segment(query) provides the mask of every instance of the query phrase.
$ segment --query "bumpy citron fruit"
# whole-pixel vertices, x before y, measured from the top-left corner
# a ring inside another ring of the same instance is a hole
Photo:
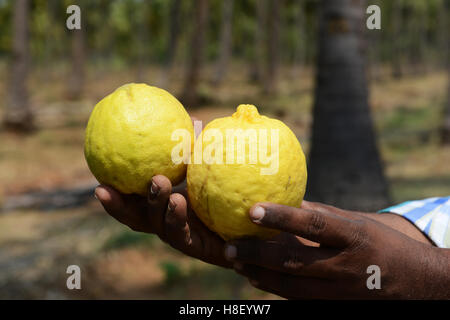
[[[186,166],[183,162],[176,164],[171,157],[172,149],[180,142],[171,140],[173,130],[184,129],[190,133],[193,142],[194,131],[190,117],[180,102],[168,92],[162,89],[144,84],[137,84],[131,83],[120,87],[100,101],[95,107],[91,115],[87,126],[85,140],[85,155],[89,168],[100,183],[111,186],[124,193],[146,195],[147,191],[147,186],[153,175],[160,174],[167,176],[174,185],[182,181],[186,173]]]
[[[300,206],[305,192],[307,176],[305,157],[299,142],[294,134],[283,122],[260,115],[254,105],[240,105],[232,116],[214,120],[206,126],[195,143],[193,161],[188,165],[187,176],[188,195],[192,207],[203,223],[226,240],[235,239],[248,236],[255,236],[261,238],[269,238],[277,234],[277,231],[259,226],[251,222],[248,211],[256,202],[270,202],[296,207]],[[202,161],[198,160],[201,155]]]

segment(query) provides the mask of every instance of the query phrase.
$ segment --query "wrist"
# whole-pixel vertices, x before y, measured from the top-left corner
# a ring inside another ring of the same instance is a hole
[[[395,230],[404,234],[413,239],[425,244],[432,245],[434,246],[433,242],[417,227],[411,222],[405,218],[399,215],[391,213],[365,213],[364,215],[369,218],[378,222],[382,223],[387,226]]]

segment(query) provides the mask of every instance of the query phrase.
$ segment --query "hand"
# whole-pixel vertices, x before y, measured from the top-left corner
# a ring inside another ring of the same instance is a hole
[[[234,267],[237,272],[247,277],[255,287],[288,298],[350,299],[371,298],[449,298],[450,277],[448,267],[450,262],[448,250],[438,248],[419,242],[365,214],[342,210],[329,206],[304,201],[302,209],[267,203],[256,204],[250,211],[250,217],[254,223],[286,232],[282,237],[268,241],[252,239],[233,241],[226,246],[225,254],[230,261],[234,262]],[[366,269],[371,265],[376,265],[380,267],[381,289],[368,290],[366,283],[369,276]],[[315,245],[305,245],[303,240],[297,236],[311,240]]]
[[[166,176],[158,175],[153,177],[149,185],[147,198],[135,195],[124,195],[110,187],[101,185],[96,188],[95,193],[97,198],[109,214],[120,222],[128,226],[135,231],[156,234],[164,241],[176,249],[188,255],[209,263],[225,267],[231,267],[231,263],[225,259],[223,253],[224,241],[218,236],[206,228],[190,208],[186,200],[184,186],[178,188],[181,193],[172,193],[172,185]]]

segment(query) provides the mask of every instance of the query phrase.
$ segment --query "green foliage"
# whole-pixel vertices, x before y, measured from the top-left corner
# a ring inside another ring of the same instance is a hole
[[[165,285],[170,286],[175,284],[181,280],[182,280],[184,276],[182,270],[176,262],[170,261],[164,261],[160,263],[160,267],[164,274],[164,281]]]
[[[120,233],[114,235],[104,243],[103,248],[106,251],[119,249],[130,247],[141,246],[152,246],[155,238],[154,235],[136,232],[127,230]]]
[[[170,10],[173,0],[105,0],[91,1],[81,0],[76,2],[82,9],[82,23],[86,30],[86,37],[88,57],[91,62],[112,62],[116,65],[125,66],[146,63],[163,63],[167,55],[170,24]],[[375,0],[370,3],[380,5],[382,12],[382,31],[368,31],[370,55],[381,62],[389,62],[399,55],[403,63],[440,65],[444,59],[444,46],[449,40],[443,23],[445,19],[444,0]],[[69,0],[35,0],[30,2],[30,44],[32,61],[43,64],[59,61],[70,62],[71,34],[64,25],[67,18],[66,7],[74,2]],[[282,62],[289,63],[297,62],[310,64],[314,62],[316,49],[318,10],[319,0],[284,0],[281,5],[280,16],[279,55]],[[234,0],[232,35],[232,51],[234,57],[251,61],[262,48],[256,47],[255,36],[258,27],[257,20],[257,4],[259,0]],[[220,35],[223,0],[209,0],[208,25],[206,32],[206,40],[205,56],[210,61],[217,60],[220,48]],[[179,21],[178,48],[177,58],[187,56],[191,49],[190,44],[194,13],[196,9],[196,1],[181,1]],[[0,0],[0,57],[9,55],[12,45],[12,17],[14,0]],[[396,21],[400,21],[397,32],[395,25]]]

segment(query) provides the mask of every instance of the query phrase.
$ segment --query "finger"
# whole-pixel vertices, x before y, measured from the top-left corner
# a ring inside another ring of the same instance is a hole
[[[286,298],[302,299],[323,298],[331,298],[333,294],[333,290],[334,282],[329,280],[319,279],[311,277],[299,277],[273,271],[256,266],[243,264],[235,264],[234,268],[236,272],[248,278],[253,286],[259,289],[279,295]]]
[[[149,232],[154,233],[154,226],[148,221],[146,212],[147,204],[145,198],[132,194],[122,194],[110,187],[102,185],[96,188],[95,193],[96,197],[100,200],[107,213],[120,222],[128,226],[135,231]]]
[[[345,218],[352,219],[360,217],[361,213],[360,212],[344,210],[333,206],[317,202],[311,202],[303,200],[300,208],[308,210],[319,211],[319,212],[336,214],[337,215]]]
[[[232,268],[232,263],[225,258],[224,253],[224,246],[226,242],[215,233],[208,229],[198,218],[192,210],[188,210],[188,221],[189,235],[187,252],[191,256],[213,264],[228,268]]]
[[[254,205],[250,210],[250,217],[254,223],[267,227],[288,232],[325,245],[335,247],[346,247],[352,243],[354,239],[348,235],[356,234],[356,229],[359,225],[351,220],[332,213],[301,209],[278,204],[266,203],[262,203]]]
[[[181,250],[188,243],[189,235],[189,229],[187,225],[187,204],[185,198],[181,194],[175,193],[170,196],[167,208],[165,214],[164,233],[163,237],[165,241],[172,245],[174,247]]]
[[[228,244],[225,250],[228,259],[230,259],[230,254],[234,254],[232,261],[255,265],[264,268],[293,275],[312,276],[323,278],[331,278],[334,270],[333,266],[334,262],[333,258],[337,257],[338,253],[335,249],[310,247],[298,244],[294,246],[282,244],[274,241],[249,240],[245,240],[233,241],[232,244]]]
[[[155,175],[149,184],[147,200],[149,205],[147,212],[147,220],[150,225],[154,228],[154,232],[160,236],[164,234],[164,220],[166,209],[168,205],[168,201],[172,190],[172,186],[170,180],[166,177],[162,175]]]
[[[157,175],[152,178],[149,184],[148,193],[148,201],[151,206],[156,209],[164,209],[163,212],[164,212],[167,205],[168,200],[172,190],[172,186],[170,180],[166,177],[162,175]]]
[[[124,215],[124,203],[121,196],[119,192],[112,188],[104,185],[100,185],[95,188],[95,196],[100,202],[104,208],[107,213],[118,220],[123,223]]]

